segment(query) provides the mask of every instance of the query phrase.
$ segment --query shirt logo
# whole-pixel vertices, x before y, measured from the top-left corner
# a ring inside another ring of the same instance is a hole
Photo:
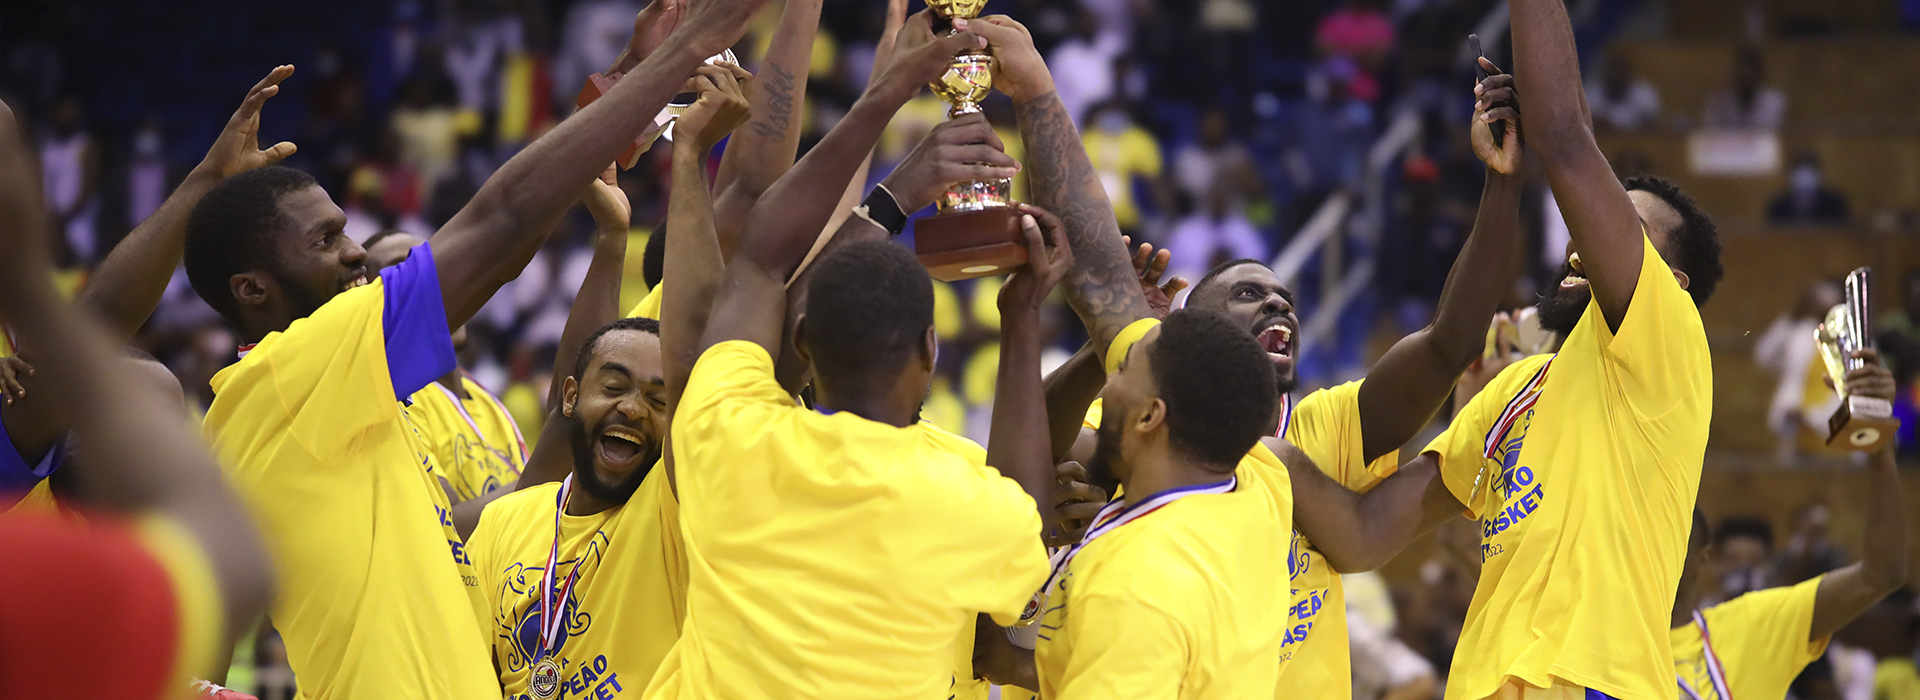
[[[493,599],[509,603],[504,610],[495,610],[497,646],[505,646],[507,652],[501,660],[507,671],[517,672],[531,666],[533,657],[537,650],[543,622],[539,602],[539,590],[545,571],[544,555],[540,563],[529,566],[515,561],[504,568],[500,586]],[[562,625],[551,652],[557,656],[564,651],[568,639],[586,633],[591,627],[593,616],[580,609],[580,599],[585,593],[577,584],[568,594],[561,607]],[[585,583],[601,564],[602,554],[609,541],[604,532],[596,532],[579,557],[560,563],[557,573],[563,578],[577,566],[582,566],[579,583]]]

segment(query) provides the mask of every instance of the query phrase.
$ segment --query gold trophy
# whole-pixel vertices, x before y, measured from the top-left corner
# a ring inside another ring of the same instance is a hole
[[[1012,205],[1010,180],[1004,178],[960,183],[939,197],[936,214],[915,224],[916,254],[933,278],[947,282],[1013,272],[1028,261],[1020,222],[1021,213]],[[950,106],[948,119],[981,112],[980,102],[988,96],[992,88],[991,69],[994,58],[983,50],[970,50],[955,56],[946,73],[929,87]],[[987,0],[926,0],[933,12],[948,20],[977,18]]]
[[[1868,321],[1868,267],[1852,271],[1845,280],[1845,301],[1829,310],[1815,334],[1822,360],[1842,402],[1828,422],[1830,431],[1827,446],[1862,452],[1876,451],[1892,438],[1900,422],[1892,416],[1892,404],[1885,399],[1848,395],[1846,388],[1846,373],[1863,365],[1862,360],[1851,357],[1851,353],[1872,346]]]

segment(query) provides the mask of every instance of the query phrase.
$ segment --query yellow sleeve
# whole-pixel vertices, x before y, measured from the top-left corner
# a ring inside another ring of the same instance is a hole
[[[1485,455],[1488,435],[1509,403],[1551,356],[1539,355],[1516,362],[1498,375],[1456,415],[1445,431],[1426,446],[1422,452],[1435,455],[1442,481],[1456,499],[1467,506],[1467,518],[1478,519],[1484,507],[1491,481],[1499,476],[1496,466]]]
[[[1170,614],[1138,600],[1096,593],[1075,599],[1071,622],[1063,627],[1071,654],[1061,678],[1050,685],[1058,690],[1052,700],[1131,698],[1179,698],[1189,650],[1188,634]]]
[[[1673,273],[1648,238],[1643,237],[1643,263],[1631,303],[1616,333],[1604,323],[1592,323],[1608,362],[1610,379],[1619,384],[1642,419],[1655,419],[1687,397],[1711,393],[1711,359],[1699,312],[1690,295],[1676,282]],[[1588,305],[1589,318],[1601,319],[1597,298]]]
[[[337,443],[367,427],[399,418],[400,405],[389,372],[389,361],[383,329],[385,282],[378,281],[337,295],[309,317],[295,321],[269,349],[265,359],[267,373],[289,415],[291,436],[312,449]]]
[[[780,387],[775,377],[772,360],[765,349],[751,341],[733,340],[716,344],[707,350],[697,361],[689,377],[675,421],[677,427],[683,420],[691,422],[719,410],[726,404],[769,404],[781,407],[793,407],[792,399]]]
[[[662,293],[666,280],[662,279],[661,283],[648,291],[641,301],[626,314],[627,318],[641,317],[659,319],[662,303]]]
[[[223,603],[212,564],[201,545],[178,523],[163,516],[147,516],[136,522],[138,536],[165,571],[173,586],[179,615],[179,640],[173,677],[183,685],[193,679],[208,678],[217,665],[223,666],[227,660],[214,658],[225,628]]]
[[[1362,381],[1353,381],[1309,394],[1295,406],[1286,438],[1308,455],[1321,470],[1349,489],[1363,492],[1397,471],[1399,465],[1397,449],[1365,465],[1365,445],[1358,398]]]
[[[1808,642],[1818,586],[1825,577],[1821,576],[1790,587],[1776,587],[1749,593],[1704,611],[1714,648],[1732,671],[1730,680],[1738,686],[1732,695],[1768,696],[1782,694],[1802,669],[1823,655],[1830,639]]]

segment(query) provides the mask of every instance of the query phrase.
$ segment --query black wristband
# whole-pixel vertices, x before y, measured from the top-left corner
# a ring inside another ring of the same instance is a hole
[[[902,233],[909,218],[883,183],[875,186],[863,201],[862,206],[866,207],[868,218],[885,228],[890,234],[896,236]]]

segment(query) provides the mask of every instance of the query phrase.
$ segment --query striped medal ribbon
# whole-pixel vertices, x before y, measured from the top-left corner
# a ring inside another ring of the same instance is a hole
[[[550,700],[558,695],[560,665],[551,656],[559,634],[566,624],[564,607],[580,571],[582,562],[576,562],[563,585],[555,588],[556,570],[560,562],[559,549],[562,536],[561,518],[572,488],[573,476],[569,475],[563,482],[556,498],[554,535],[546,568],[542,575],[540,607],[541,617],[540,635],[534,659],[534,665],[529,675],[529,694],[538,700]]]
[[[1733,700],[1725,674],[1724,667],[1713,647],[1708,626],[1701,612],[1695,609],[1692,614],[1693,619],[1701,634],[1703,643],[1704,657],[1710,681],[1719,700]],[[1678,685],[1685,696],[1690,700],[1705,700],[1685,677],[1677,675]]]
[[[1486,485],[1488,469],[1499,446],[1504,443],[1511,430],[1521,417],[1537,404],[1547,375],[1554,358],[1549,358],[1508,403],[1485,437],[1483,453],[1484,459],[1476,476],[1465,505],[1471,509],[1481,490]]]

